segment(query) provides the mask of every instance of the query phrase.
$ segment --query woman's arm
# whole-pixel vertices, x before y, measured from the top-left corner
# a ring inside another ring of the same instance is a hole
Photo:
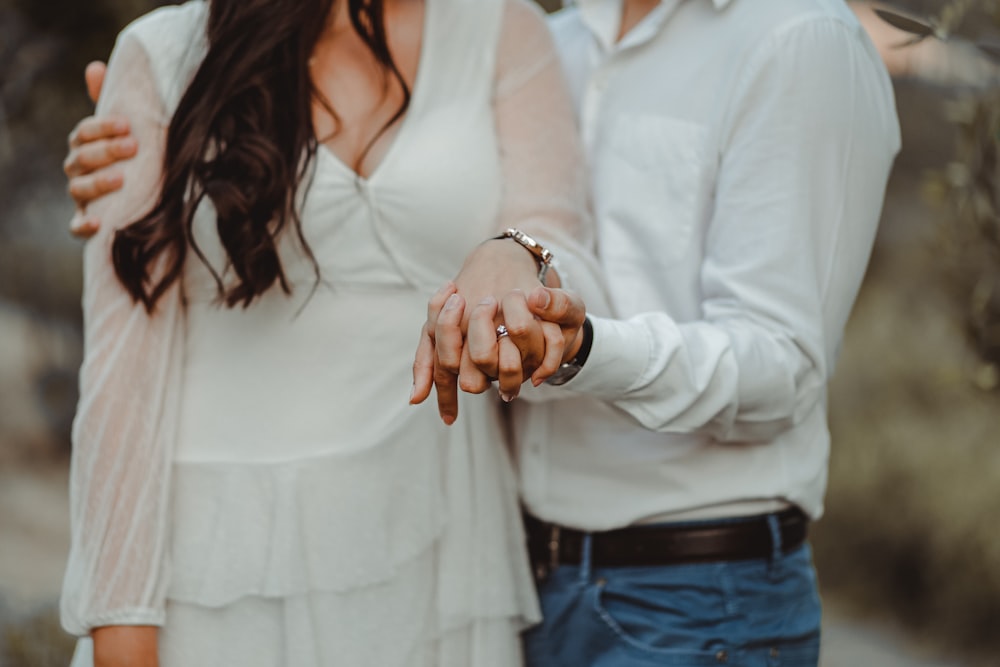
[[[139,156],[120,165],[128,177],[123,188],[91,205],[104,224],[99,232],[85,247],[83,301],[85,352],[80,374],[80,400],[74,425],[71,473],[71,547],[61,601],[62,623],[70,633],[93,636],[96,665],[156,664],[155,626],[162,625],[168,576],[167,545],[169,487],[176,418],[183,312],[176,284],[160,301],[152,315],[133,302],[116,277],[109,253],[115,230],[129,224],[151,208],[159,192],[163,144],[168,118],[153,76],[152,62],[141,40],[127,29],[118,40],[110,65],[97,116],[124,115],[130,118],[132,134],[145,148]]]
[[[523,0],[507,0],[498,48],[494,105],[505,192],[496,230],[497,234],[510,227],[521,229],[553,252],[558,262],[549,286],[571,286],[599,308],[608,301],[593,252],[593,228],[587,205],[586,169],[571,99],[556,50],[540,10]],[[538,270],[531,255],[510,239],[485,242],[470,256],[455,283],[460,296],[454,297],[445,289],[432,300],[414,368],[414,403],[424,400],[435,385],[442,417],[449,423],[457,416],[457,389],[479,393],[490,386],[488,375],[500,378],[501,393],[511,399],[527,377],[551,374],[563,360],[578,335],[580,327],[545,327],[522,306],[523,299],[509,298],[500,281],[516,272],[526,277],[514,287],[526,293],[542,285],[534,277]],[[498,341],[492,363],[474,364],[462,346],[469,313],[481,302],[509,324],[510,337]],[[471,282],[477,289],[462,289]]]

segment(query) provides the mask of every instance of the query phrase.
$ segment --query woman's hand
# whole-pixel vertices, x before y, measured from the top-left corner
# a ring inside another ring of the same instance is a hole
[[[468,300],[457,285],[477,253],[473,253],[456,282],[447,284],[433,296],[428,306],[428,317],[421,334],[413,368],[414,386],[410,403],[420,403],[428,397],[432,387],[436,388],[440,414],[445,423],[452,424],[457,417],[457,389],[472,393],[483,393],[497,380],[501,397],[508,402],[516,397],[522,383],[530,378],[536,387],[558,370],[559,366],[576,355],[581,345],[586,308],[579,296],[561,289],[541,287],[536,278],[533,290],[513,289],[499,299],[491,294],[480,297],[478,302]],[[508,330],[508,336],[497,337],[496,326],[501,319]],[[475,304],[471,311],[466,305],[471,302]]]
[[[158,628],[153,626],[106,626],[94,629],[91,633],[93,643],[94,667],[158,667]]]
[[[118,162],[134,157],[138,149],[137,143],[131,136],[127,119],[119,117],[96,118],[88,117],[79,122],[69,136],[69,150],[64,163],[64,171],[69,179],[69,192],[76,203],[76,212],[70,224],[70,233],[81,238],[88,238],[98,231],[101,223],[97,218],[87,215],[86,208],[89,203],[123,186],[123,175],[120,170],[104,169]],[[91,62],[85,72],[88,94],[95,103],[99,97],[106,69],[105,63]]]
[[[577,356],[582,343],[582,328],[586,315],[585,305],[579,295],[560,289],[538,287],[526,296],[523,292],[515,291],[503,298],[503,311],[508,337],[497,339],[493,325],[495,307],[488,303],[482,303],[473,309],[469,320],[465,353],[478,370],[486,376],[499,378],[502,397],[511,391],[504,384],[505,375],[512,380],[512,362],[518,358],[505,352],[505,347],[509,345],[520,351],[521,358],[542,358],[542,363],[530,373],[531,384],[538,386],[556,372],[561,364]],[[467,391],[465,382],[460,377],[460,386]],[[517,385],[524,380],[518,374]]]
[[[504,295],[516,290],[528,291],[541,286],[537,276],[538,268],[533,256],[518,244],[505,238],[484,242],[469,255],[455,280],[433,296],[428,306],[428,317],[421,334],[413,369],[414,382],[411,403],[420,403],[428,397],[432,388],[436,388],[440,415],[447,425],[453,423],[458,415],[458,377],[463,376],[463,390],[479,393],[489,386],[489,379],[484,378],[467,357],[464,344],[470,311],[465,308],[467,303],[478,304],[491,299],[497,304]],[[542,361],[542,356],[523,358],[523,368],[534,370]],[[523,378],[519,377],[513,388],[514,396]],[[544,349],[544,345],[540,343],[530,349]],[[527,336],[542,335],[532,330]],[[550,272],[556,282],[558,277]]]

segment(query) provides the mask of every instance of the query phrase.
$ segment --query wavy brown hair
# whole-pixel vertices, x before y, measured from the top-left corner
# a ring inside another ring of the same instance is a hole
[[[213,272],[221,299],[228,307],[247,306],[277,283],[285,293],[290,291],[277,251],[277,237],[291,225],[319,275],[318,265],[304,238],[295,202],[314,162],[318,144],[312,120],[312,103],[318,99],[337,120],[333,104],[319,94],[310,75],[309,60],[333,10],[335,0],[210,0],[206,54],[173,115],[167,132],[161,193],[151,212],[115,233],[111,252],[116,274],[131,296],[152,312],[158,299],[181,275],[189,247]],[[385,31],[383,0],[346,0],[352,25],[383,69],[398,81],[405,93],[401,107],[368,145],[405,113],[411,94],[391,55]],[[195,242],[192,229],[194,214],[204,197],[211,199],[217,213],[217,231],[235,277],[228,286],[211,266]]]

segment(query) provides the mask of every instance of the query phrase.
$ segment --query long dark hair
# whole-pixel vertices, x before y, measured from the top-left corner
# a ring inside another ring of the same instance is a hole
[[[210,0],[207,53],[173,115],[166,137],[162,188],[157,203],[147,215],[116,232],[111,255],[119,279],[131,295],[151,313],[158,299],[181,274],[189,247],[208,266],[192,235],[193,217],[199,204],[207,195],[217,211],[217,231],[236,279],[227,286],[211,266],[221,298],[227,306],[247,306],[277,282],[286,293],[290,291],[277,251],[277,238],[290,223],[318,274],[318,266],[303,236],[296,205],[297,193],[310,172],[318,145],[312,121],[312,102],[318,99],[337,120],[331,103],[318,94],[310,74],[309,59],[327,23],[335,0]],[[383,69],[403,85],[403,104],[379,134],[401,118],[409,104],[409,90],[389,51],[384,22],[383,0],[347,0],[351,24]]]

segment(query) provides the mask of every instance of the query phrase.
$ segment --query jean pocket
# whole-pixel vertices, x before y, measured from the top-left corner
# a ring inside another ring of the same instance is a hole
[[[709,591],[695,583],[685,590],[675,582],[664,586],[643,582],[601,579],[588,590],[592,608],[606,630],[614,635],[621,651],[637,661],[629,664],[653,664],[668,667],[690,667],[717,666],[729,662],[731,651],[723,638],[729,617],[725,592],[711,585]]]

